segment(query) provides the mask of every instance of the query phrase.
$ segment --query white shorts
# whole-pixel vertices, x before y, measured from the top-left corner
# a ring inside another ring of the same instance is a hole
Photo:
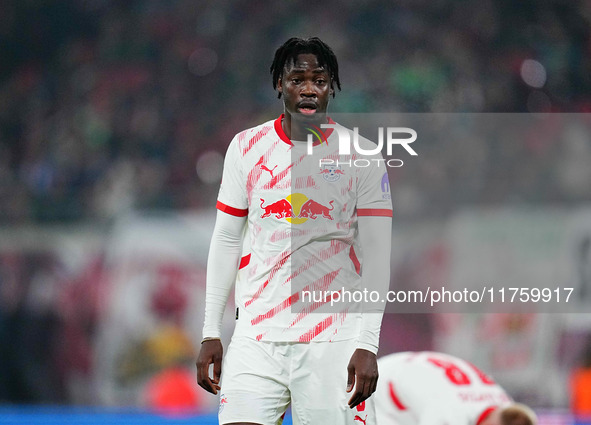
[[[245,337],[233,337],[223,361],[221,384],[219,423],[250,422],[263,425],[277,425],[282,423],[282,418],[287,408],[291,404],[294,425],[340,424],[345,425],[375,425],[375,415],[372,397],[351,410],[347,403],[353,393],[346,393],[347,377],[347,366],[357,344],[354,339],[345,341],[300,343],[284,342],[261,342]]]

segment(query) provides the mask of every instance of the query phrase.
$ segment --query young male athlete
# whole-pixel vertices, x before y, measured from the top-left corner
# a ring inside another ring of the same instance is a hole
[[[434,352],[404,352],[381,357],[378,362],[381,376],[374,398],[378,423],[383,425],[536,425],[537,421],[535,413],[528,407],[522,404],[514,403],[511,397],[487,375],[470,363],[450,355]]]
[[[378,376],[376,356],[384,304],[354,303],[350,295],[365,288],[388,289],[392,209],[385,167],[377,161],[357,168],[354,161],[362,158],[352,146],[349,154],[340,154],[339,135],[345,130],[326,115],[330,98],[340,86],[337,60],[332,50],[318,38],[291,38],[277,50],[271,68],[273,86],[283,98],[284,112],[278,118],[237,134],[228,147],[217,205],[218,211],[208,259],[205,321],[202,346],[197,362],[198,384],[209,392],[220,395],[219,419],[221,424],[279,424],[290,402],[295,424],[375,424],[373,405],[367,399],[375,391]],[[240,276],[236,284],[236,327],[222,366],[221,321],[228,295],[241,265]],[[243,233],[246,226],[249,253],[241,258]],[[365,149],[376,148],[374,144],[362,138],[360,145]],[[313,134],[315,142],[309,151],[308,134]],[[213,377],[208,373],[213,363]],[[378,152],[372,159],[382,158]]]

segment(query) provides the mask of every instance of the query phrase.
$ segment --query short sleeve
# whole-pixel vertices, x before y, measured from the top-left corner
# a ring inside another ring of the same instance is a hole
[[[379,216],[392,217],[392,207],[390,187],[386,164],[381,154],[369,156],[361,156],[369,162],[368,166],[358,168],[357,195],[357,216]]]
[[[226,153],[223,170],[222,180],[220,188],[216,208],[229,214],[242,217],[248,215],[248,201],[246,191],[246,186],[243,169],[244,164],[242,156],[239,149],[238,139],[236,136],[230,144]]]

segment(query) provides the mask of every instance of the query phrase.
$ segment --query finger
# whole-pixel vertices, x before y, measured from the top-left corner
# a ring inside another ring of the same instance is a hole
[[[200,361],[198,364],[198,384],[204,389],[209,392],[213,394],[218,394],[212,383],[209,377],[208,371],[210,362]]]
[[[370,388],[370,395],[374,393],[377,389],[378,378],[377,377],[373,379],[372,380],[372,384]]]
[[[348,404],[351,409],[352,409],[358,405],[362,400],[361,399],[361,394],[357,391],[355,391],[355,392],[350,399]]]
[[[371,394],[371,380],[366,380],[363,386],[363,390],[361,394],[361,400],[358,402],[360,403],[368,399]]]
[[[207,377],[206,382],[207,390],[211,393],[215,395],[217,395],[217,391],[219,390],[219,386],[218,385],[213,383],[209,377]]]
[[[351,392],[355,384],[355,371],[354,367],[348,367],[348,374],[346,392]]]
[[[353,408],[359,404],[367,399],[371,394],[370,389],[371,391],[371,380],[357,378],[357,384],[354,396],[350,399],[350,407]]]
[[[201,362],[199,359],[196,363],[197,375],[197,381],[201,386],[201,383],[204,379],[202,367]]]
[[[219,390],[218,382],[213,381],[209,375],[209,365],[214,362],[212,361],[209,362],[207,369],[207,382],[210,388],[212,389],[209,391],[215,395],[217,395],[217,391]]]
[[[215,395],[215,391],[212,383],[208,376],[204,376],[206,377],[201,377],[198,381],[199,386],[200,386],[207,391]]]
[[[355,389],[348,403],[350,408],[352,408],[356,406],[360,401],[359,399],[361,395],[359,390],[360,390],[362,384],[360,379],[357,379],[356,382]]]
[[[214,373],[213,379],[214,384],[219,384],[221,375],[222,367],[222,359],[220,358],[215,358],[214,360],[213,375]]]

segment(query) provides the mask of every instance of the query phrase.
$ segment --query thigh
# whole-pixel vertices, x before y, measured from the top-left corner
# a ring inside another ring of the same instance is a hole
[[[219,420],[220,424],[246,422],[264,425],[279,425],[290,401],[290,393],[288,387],[289,371],[287,357],[287,345],[280,343],[261,342],[248,338],[233,338],[229,346],[223,361],[220,397]]]
[[[290,388],[292,396],[292,411],[294,419],[294,425],[314,425],[324,423],[336,423],[346,425],[375,425],[375,414],[373,402],[371,397],[353,409],[349,409],[348,402],[352,393],[346,393],[347,377],[347,366],[352,355],[356,348],[356,340],[347,340],[334,342],[314,342],[297,346],[297,353],[293,354],[292,365],[293,372]]]

